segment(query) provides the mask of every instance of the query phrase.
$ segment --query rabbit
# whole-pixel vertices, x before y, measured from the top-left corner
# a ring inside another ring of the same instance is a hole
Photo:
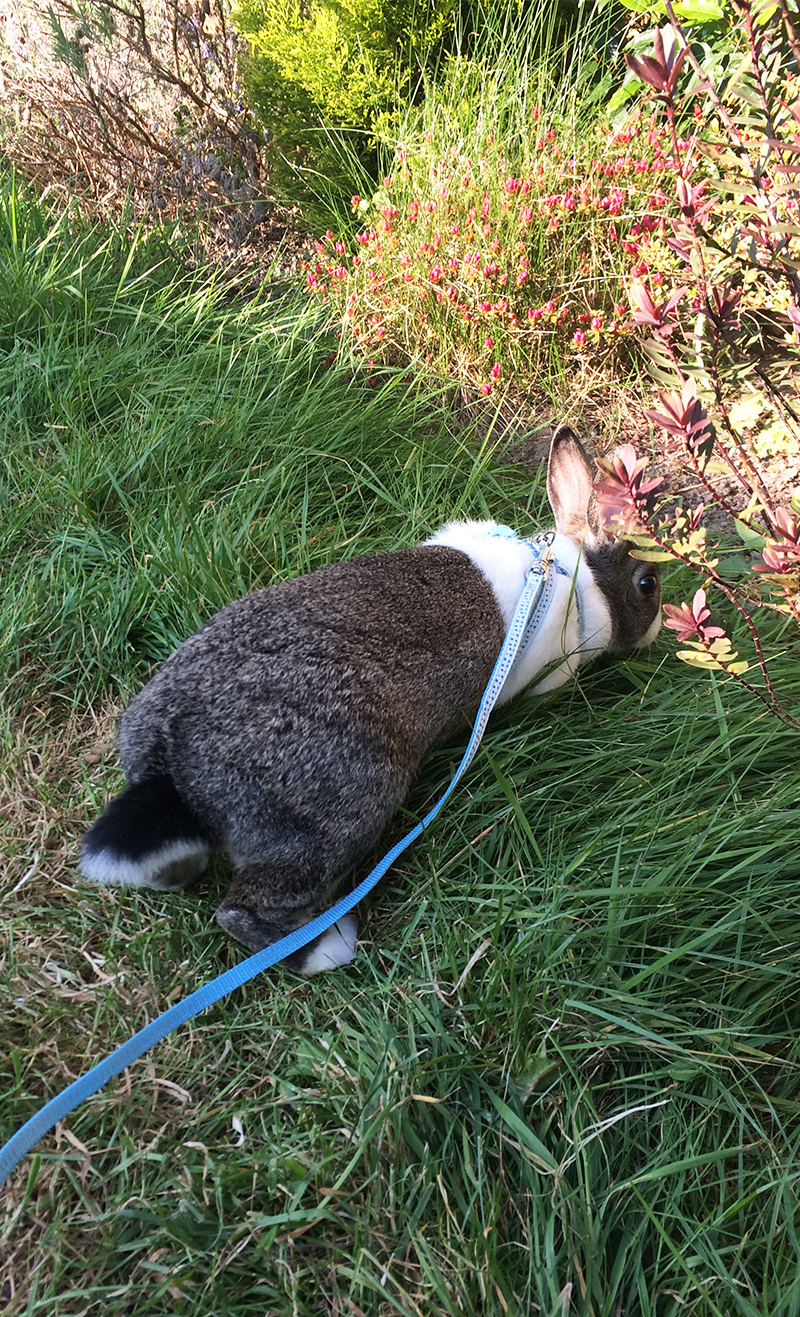
[[[226,848],[237,872],[215,916],[225,930],[256,952],[306,922],[334,886],[367,855],[406,796],[424,756],[435,744],[469,729],[533,560],[531,545],[492,521],[450,522],[419,546],[358,556],[249,594],[223,608],[178,648],[131,703],[120,721],[119,749],[129,787],[109,803],[82,842],[82,874],[95,882],[179,889],[204,871],[212,848]],[[561,685],[588,657],[650,644],[661,625],[658,568],[630,556],[629,545],[605,532],[595,507],[592,468],[579,439],[564,425],[552,437],[546,485],[555,523],[552,551],[560,567],[551,608],[531,650],[518,658],[498,701],[505,702],[539,677],[536,693]],[[350,915],[281,964],[307,976],[353,959],[357,926]]]

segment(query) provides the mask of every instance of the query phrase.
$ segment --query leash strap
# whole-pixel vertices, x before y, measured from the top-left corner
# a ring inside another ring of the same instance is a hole
[[[535,557],[499,655],[483,695],[467,748],[454,776],[442,796],[421,821],[396,843],[356,888],[327,911],[213,979],[163,1013],[50,1100],[23,1125],[0,1150],[0,1185],[37,1141],[80,1104],[145,1053],[169,1033],[280,960],[298,950],[325,931],[363,899],[405,849],[432,823],[475,756],[491,713],[523,642],[529,642],[535,628],[540,625],[551,601],[554,577],[547,538],[531,543]]]

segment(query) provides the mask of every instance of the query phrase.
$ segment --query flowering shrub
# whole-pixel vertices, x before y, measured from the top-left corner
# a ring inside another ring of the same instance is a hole
[[[643,479],[643,464],[629,445],[601,464],[600,502],[619,531],[634,538],[643,557],[679,560],[703,578],[691,605],[667,606],[667,624],[684,643],[681,659],[735,676],[792,726],[800,721],[783,707],[770,678],[754,614],[762,606],[800,621],[800,503],[776,506],[759,463],[759,452],[800,452],[800,405],[795,386],[800,340],[800,189],[800,102],[795,100],[792,57],[800,58],[800,42],[784,10],[755,11],[750,0],[737,0],[726,60],[701,67],[671,6],[664,0],[671,23],[656,34],[652,54],[628,57],[631,71],[654,96],[655,114],[636,113],[592,151],[576,144],[535,105],[529,109],[527,131],[509,135],[493,124],[468,151],[461,133],[439,142],[434,127],[397,147],[392,175],[373,199],[351,199],[360,226],[352,241],[326,233],[306,274],[308,289],[327,303],[346,335],[374,361],[410,362],[459,376],[484,396],[510,383],[521,393],[551,352],[576,363],[643,346],[661,388],[647,416],[704,491],[704,502],[693,508],[669,506],[662,482]],[[760,558],[741,581],[707,540],[706,507],[711,504],[736,521],[742,539]],[[738,655],[724,629],[711,619],[708,591],[724,594],[747,630],[764,685],[757,689],[743,676],[752,661]]]
[[[800,718],[786,710],[773,686],[755,618],[760,607],[776,611],[800,623],[800,501],[781,507],[771,495],[757,455],[767,436],[787,451],[800,452],[800,402],[797,391],[800,338],[800,229],[800,102],[796,100],[792,62],[800,47],[786,9],[758,10],[747,0],[736,0],[742,47],[739,66],[727,74],[724,94],[696,59],[669,1],[664,0],[672,24],[658,32],[651,56],[628,59],[632,71],[652,90],[673,145],[675,213],[664,227],[662,244],[671,254],[675,276],[668,296],[654,290],[650,273],[630,283],[634,323],[647,334],[646,346],[658,379],[672,386],[658,390],[658,406],[645,413],[695,475],[705,500],[692,510],[668,508],[656,481],[643,481],[643,463],[629,446],[604,464],[598,495],[609,521],[638,542],[643,557],[679,559],[704,580],[690,605],[666,606],[667,624],[687,646],[678,656],[690,663],[726,672],[749,687],[786,723],[800,729]],[[708,546],[705,515],[708,504],[735,518],[742,540],[760,555],[743,581],[728,580],[719,551]],[[725,595],[746,627],[764,684],[757,689],[741,675],[751,666],[735,652],[724,628],[711,622],[707,590]],[[682,140],[678,128],[693,103],[695,130]]]
[[[308,290],[323,299],[360,350],[385,361],[411,361],[462,377],[486,396],[513,374],[516,388],[530,379],[554,345],[571,355],[618,347],[632,332],[622,276],[651,235],[664,232],[663,212],[673,183],[663,184],[673,167],[667,128],[639,113],[582,160],[535,105],[530,112],[528,133],[513,152],[500,149],[491,130],[475,150],[467,152],[461,143],[435,148],[429,133],[396,149],[393,173],[373,199],[352,198],[353,213],[362,223],[351,242],[328,231],[307,271]]]

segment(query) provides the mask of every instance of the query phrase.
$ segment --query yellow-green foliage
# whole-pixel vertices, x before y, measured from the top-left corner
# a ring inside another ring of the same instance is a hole
[[[234,23],[250,45],[252,60],[248,78],[254,104],[267,119],[271,111],[287,109],[341,126],[367,128],[394,97],[399,77],[407,77],[447,28],[456,8],[454,0],[439,0],[428,6],[416,0],[317,0],[305,6],[294,0],[239,0],[232,13]]]

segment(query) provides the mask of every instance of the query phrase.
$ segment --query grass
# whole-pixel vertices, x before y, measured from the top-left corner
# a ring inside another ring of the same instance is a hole
[[[523,698],[494,719],[479,758],[437,827],[398,864],[362,913],[362,941],[353,967],[309,984],[273,971],[191,1023],[76,1112],[15,1172],[4,1197],[2,1286],[7,1314],[420,1315],[459,1313],[783,1317],[800,1312],[797,897],[795,843],[800,817],[796,739],[737,688],[680,667],[665,637],[647,654],[589,669],[574,686],[538,701]],[[0,1122],[8,1135],[49,1096],[156,1013],[241,957],[211,917],[227,871],[218,861],[208,882],[184,896],[92,889],[76,877],[80,833],[121,780],[112,734],[122,704],[170,649],[227,598],[351,553],[414,542],[444,517],[490,513],[525,530],[543,516],[541,473],[517,466],[499,446],[454,428],[445,403],[393,373],[367,379],[328,360],[331,345],[307,304],[266,286],[254,295],[185,269],[169,248],[144,235],[92,230],[6,188],[0,233],[4,600],[2,604],[4,923]],[[415,816],[450,777],[459,748],[443,746],[428,762],[407,808]],[[796,658],[775,620],[775,678],[790,699],[800,696]]]

